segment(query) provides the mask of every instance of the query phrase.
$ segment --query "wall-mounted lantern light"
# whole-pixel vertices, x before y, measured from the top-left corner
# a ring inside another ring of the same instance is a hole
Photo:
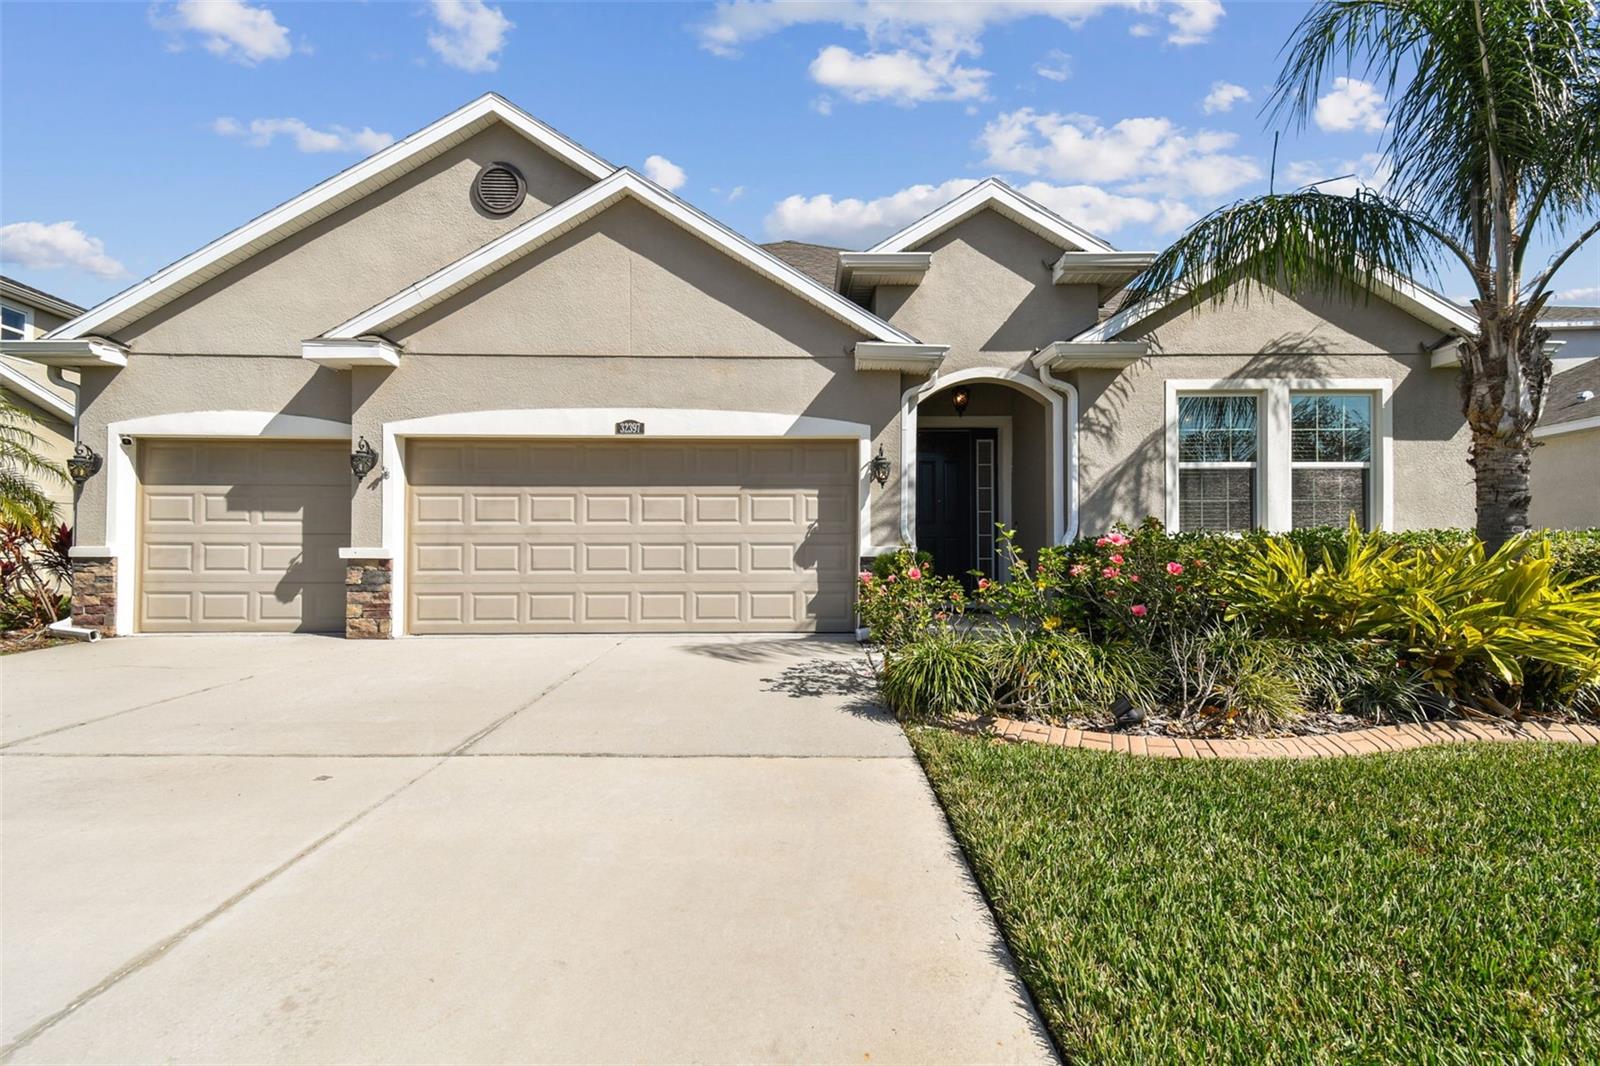
[[[80,440],[76,445],[72,456],[67,459],[68,472],[73,482],[80,486],[101,469],[103,458]]]
[[[970,393],[966,387],[957,387],[951,394],[951,403],[958,417],[964,415],[970,401]]]
[[[375,468],[378,460],[377,454],[363,436],[359,440],[357,447],[351,454],[350,463],[352,471],[358,483]]]
[[[884,454],[881,444],[878,453],[871,461],[870,468],[870,476],[881,486],[886,485],[891,469],[891,463]]]

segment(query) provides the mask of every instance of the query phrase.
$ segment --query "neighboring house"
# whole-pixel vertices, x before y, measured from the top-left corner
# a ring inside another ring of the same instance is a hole
[[[1282,294],[1185,312],[1162,306],[1116,306],[1117,293],[1153,254],[1122,251],[992,179],[864,252],[788,242],[760,248],[634,171],[614,167],[500,98],[489,94],[118,294],[42,340],[7,342],[6,352],[75,369],[82,379],[81,436],[106,458],[79,494],[79,621],[119,632],[342,629],[352,637],[479,632],[851,630],[857,565],[906,541],[931,549],[943,570],[995,572],[994,522],[1011,524],[1030,548],[1153,514],[1180,528],[1235,529],[1346,521],[1386,528],[1471,525],[1474,503],[1454,368],[1456,340],[1475,327],[1462,309],[1403,279],[1387,278],[1364,303]]]
[[[1600,307],[1562,306],[1545,306],[1539,317],[1539,324],[1549,330],[1554,373],[1558,374],[1589,362],[1600,356]]]
[[[49,381],[46,368],[37,363],[8,355],[0,355],[0,392],[35,418],[39,453],[61,465],[72,452],[74,437],[73,392]],[[83,313],[83,308],[0,274],[0,342],[29,341],[39,337]],[[63,522],[72,522],[72,493],[70,485],[52,483],[41,486],[61,508]]]
[[[1533,433],[1536,441],[1532,469],[1533,499],[1529,517],[1535,525],[1553,528],[1600,528],[1600,397],[1600,359],[1591,359],[1572,369],[1565,370],[1552,376],[1541,421]]]

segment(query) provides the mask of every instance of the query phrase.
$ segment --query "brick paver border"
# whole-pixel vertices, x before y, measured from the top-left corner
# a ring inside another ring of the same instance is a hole
[[[1502,725],[1472,721],[1446,721],[1375,727],[1361,730],[1320,735],[1253,739],[1208,739],[1134,735],[1088,731],[998,717],[987,724],[992,734],[1006,740],[1163,758],[1322,758],[1407,750],[1440,744],[1488,741],[1539,741],[1600,745],[1600,725],[1569,723],[1522,723]]]

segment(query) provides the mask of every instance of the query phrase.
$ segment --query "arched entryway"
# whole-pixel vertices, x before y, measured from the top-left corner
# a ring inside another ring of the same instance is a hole
[[[905,483],[902,514],[905,538],[934,556],[936,568],[944,573],[996,575],[1005,566],[997,551],[996,524],[1016,529],[1019,543],[1028,551],[1059,542],[1067,535],[1066,458],[1068,405],[1061,394],[1027,374],[995,369],[964,371],[938,377],[907,393]]]

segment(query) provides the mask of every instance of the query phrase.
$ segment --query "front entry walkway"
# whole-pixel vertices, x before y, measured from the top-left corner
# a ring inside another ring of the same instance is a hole
[[[343,1062],[388,1061],[1037,1062],[1053,1058],[996,929],[900,730],[874,706],[858,648],[820,639],[584,636],[351,642],[311,637],[149,637],[53,648],[0,660],[0,763],[4,862],[0,898],[0,1058],[6,1061]]]

